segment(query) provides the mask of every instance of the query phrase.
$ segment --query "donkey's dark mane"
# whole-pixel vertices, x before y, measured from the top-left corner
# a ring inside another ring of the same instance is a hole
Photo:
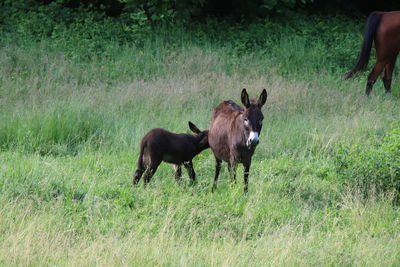
[[[225,101],[225,102],[228,106],[230,108],[233,110],[238,110],[242,111],[243,109],[243,108],[233,101],[231,100],[227,100],[229,101]]]

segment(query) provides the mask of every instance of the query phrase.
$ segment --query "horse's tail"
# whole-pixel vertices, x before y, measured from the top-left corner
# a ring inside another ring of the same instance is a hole
[[[367,67],[370,56],[371,49],[374,36],[377,29],[381,21],[381,19],[383,15],[378,13],[371,13],[368,17],[367,22],[365,27],[364,38],[361,48],[361,51],[359,55],[358,60],[356,64],[352,70],[345,75],[344,79],[348,79],[354,76],[354,74],[358,72],[359,71],[363,70]]]

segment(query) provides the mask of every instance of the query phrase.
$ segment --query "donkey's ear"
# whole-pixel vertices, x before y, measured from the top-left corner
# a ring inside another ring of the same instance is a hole
[[[268,96],[267,93],[266,89],[263,89],[263,90],[257,102],[258,107],[260,108],[266,103],[267,97]]]
[[[245,88],[244,87],[241,93],[241,100],[243,104],[247,109],[248,107],[249,109],[250,105],[249,97]]]
[[[193,132],[197,134],[201,132],[196,125],[195,125],[191,122],[189,121],[188,123],[189,127],[191,130]]]

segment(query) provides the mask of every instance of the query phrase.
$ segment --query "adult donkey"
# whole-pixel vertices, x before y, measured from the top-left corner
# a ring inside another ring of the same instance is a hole
[[[244,109],[234,102],[230,100],[222,102],[215,108],[211,122],[208,137],[209,144],[214,154],[216,162],[215,176],[212,191],[216,190],[222,160],[227,161],[231,179],[236,183],[236,168],[238,163],[244,164],[244,192],[248,192],[248,179],[252,156],[259,141],[259,137],[262,126],[263,116],[261,108],[265,103],[267,99],[267,92],[264,88],[257,102],[249,99],[246,89],[243,89],[241,93],[241,101],[245,107]]]
[[[381,72],[383,72],[382,78],[386,92],[387,93],[391,93],[391,89],[392,75],[398,53],[400,49],[400,11],[395,11],[391,12],[374,12],[369,15],[365,28],[364,39],[361,47],[361,51],[356,65],[351,71],[346,74],[344,78],[348,79],[354,76],[358,71],[362,71],[367,67],[370,56],[370,53],[373,41],[375,41],[376,55],[376,62],[373,68],[369,74],[365,94],[369,95],[373,86]]]

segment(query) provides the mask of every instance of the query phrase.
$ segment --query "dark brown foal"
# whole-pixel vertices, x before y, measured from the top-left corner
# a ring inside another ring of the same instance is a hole
[[[189,127],[196,135],[186,134],[176,134],[160,128],[157,128],[150,131],[142,138],[140,148],[140,155],[138,161],[138,167],[134,174],[133,185],[137,185],[140,180],[143,173],[145,172],[144,177],[144,185],[147,185],[162,161],[173,164],[175,168],[175,178],[179,183],[181,180],[181,165],[183,164],[187,170],[192,183],[195,183],[196,175],[193,166],[192,159],[204,149],[209,148],[208,139],[208,130],[200,131],[193,123],[189,122]]]

